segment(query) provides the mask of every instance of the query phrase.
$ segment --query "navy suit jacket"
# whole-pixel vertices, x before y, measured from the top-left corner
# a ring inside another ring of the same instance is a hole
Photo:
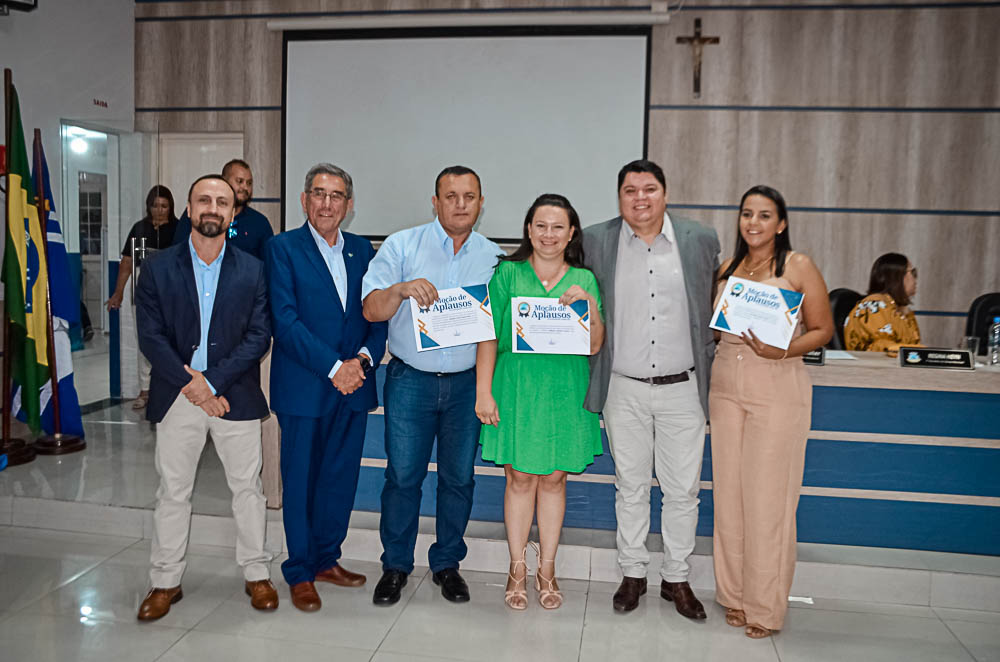
[[[369,240],[341,230],[345,243],[343,254],[347,275],[346,311],[342,308],[334,281],[308,227],[304,226],[278,235],[267,243],[265,250],[274,337],[270,379],[271,408],[278,413],[304,417],[321,417],[331,412],[341,401],[354,411],[369,411],[378,405],[374,372],[370,373],[361,388],[345,397],[333,386],[328,375],[335,363],[355,358],[361,347],[368,347],[374,366],[380,365],[385,350],[388,326],[386,322],[370,323],[363,317],[361,294],[362,279],[375,252]]]
[[[262,262],[229,244],[223,256],[208,336],[207,368],[202,374],[229,403],[231,411],[222,417],[227,420],[251,420],[268,416],[267,402],[261,390],[259,362],[269,348],[270,332],[266,281]],[[152,366],[147,418],[153,422],[160,422],[182,389],[192,379],[183,366],[188,365],[200,341],[200,310],[189,245],[185,242],[160,251],[144,262],[137,284],[136,311],[140,350]]]

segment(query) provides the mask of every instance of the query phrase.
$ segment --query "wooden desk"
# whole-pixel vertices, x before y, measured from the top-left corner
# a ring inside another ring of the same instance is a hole
[[[920,368],[902,368],[898,358],[891,358],[882,353],[874,352],[849,352],[856,360],[827,360],[825,366],[807,366],[814,386],[825,386],[959,392],[1000,394],[1000,366],[979,366],[975,371]]]

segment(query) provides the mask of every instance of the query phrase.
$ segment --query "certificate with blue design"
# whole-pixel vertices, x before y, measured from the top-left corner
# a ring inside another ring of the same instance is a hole
[[[560,304],[557,298],[535,297],[512,297],[511,304],[512,351],[516,353],[561,354],[590,355],[590,320],[588,300],[579,300],[569,305]]]
[[[412,297],[409,302],[417,351],[426,351],[475,343],[496,338],[487,284],[469,286],[438,290],[439,299],[427,308],[420,307]]]
[[[763,342],[781,349],[787,349],[792,339],[799,320],[803,293],[736,277],[730,277],[713,314],[711,328],[736,335],[752,330],[755,336]]]

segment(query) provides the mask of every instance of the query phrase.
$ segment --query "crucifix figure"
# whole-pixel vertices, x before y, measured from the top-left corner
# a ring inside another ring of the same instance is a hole
[[[681,44],[690,44],[692,48],[693,66],[693,93],[695,98],[700,98],[701,86],[701,69],[703,46],[707,44],[718,44],[721,39],[717,36],[702,36],[701,25],[701,18],[695,18],[694,23],[694,34],[690,36],[681,36],[676,38],[676,43]]]

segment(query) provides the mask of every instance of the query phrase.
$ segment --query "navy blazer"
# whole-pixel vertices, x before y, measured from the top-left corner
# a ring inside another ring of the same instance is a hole
[[[270,333],[266,282],[262,261],[228,244],[223,257],[208,335],[207,369],[202,374],[229,403],[231,411],[222,417],[226,420],[251,420],[268,416],[267,402],[261,390],[259,361],[269,349]],[[137,284],[136,313],[140,349],[152,367],[146,418],[154,423],[161,420],[191,377],[183,368],[188,365],[200,341],[200,310],[189,245],[186,241],[158,252],[144,262]]]
[[[362,387],[345,397],[332,384],[329,373],[336,362],[354,359],[361,347],[368,347],[374,365],[378,366],[385,352],[388,326],[386,322],[370,323],[362,315],[361,284],[375,251],[368,240],[342,230],[345,244],[343,254],[347,275],[346,312],[342,307],[334,281],[308,227],[304,226],[277,235],[267,243],[265,250],[274,337],[270,384],[270,405],[274,412],[303,417],[318,417],[329,414],[342,399],[352,411],[369,411],[378,405],[374,371],[368,375]]]

